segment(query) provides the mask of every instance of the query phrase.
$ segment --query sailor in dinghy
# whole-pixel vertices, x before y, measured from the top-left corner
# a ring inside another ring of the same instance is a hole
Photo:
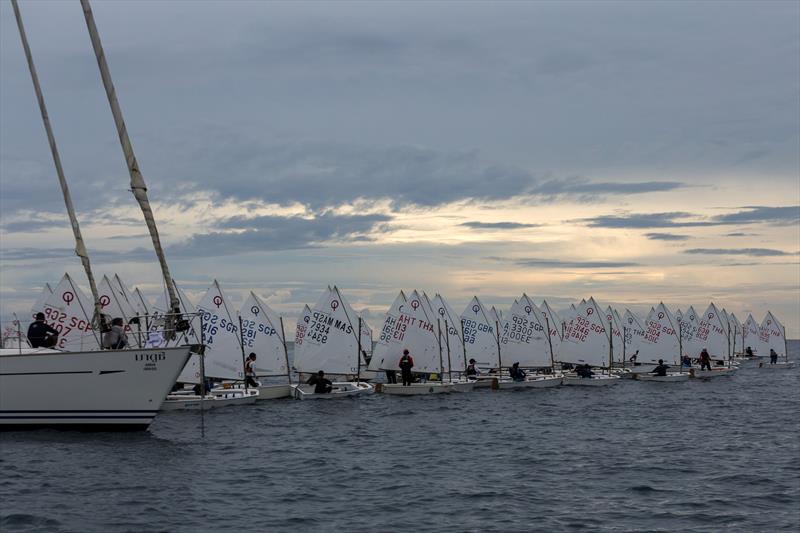
[[[764,369],[786,369],[794,367],[794,362],[788,360],[788,346],[785,332],[785,328],[770,311],[768,311],[760,327],[760,336],[764,345],[770,356],[770,363],[760,362],[758,367]]]
[[[576,374],[566,373],[563,379],[564,385],[597,386],[606,386],[619,382],[620,376],[610,372],[613,356],[609,326],[603,323],[604,314],[591,296],[588,301],[584,301],[578,306],[574,317],[568,324],[559,356],[559,362],[594,367],[607,368],[606,372],[593,372],[589,377],[581,377]]]

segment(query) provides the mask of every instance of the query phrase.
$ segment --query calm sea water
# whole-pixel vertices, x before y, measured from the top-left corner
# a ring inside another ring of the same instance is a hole
[[[89,434],[49,431],[3,434],[0,438],[0,529],[4,531],[343,531],[797,531],[800,526],[800,433],[798,426],[800,369],[772,372],[747,367],[730,378],[674,384],[625,381],[604,390],[566,387],[550,390],[509,392],[477,391],[473,393],[411,398],[375,396],[360,399],[323,402],[275,401],[205,412],[160,414],[149,432],[138,434]],[[794,360],[800,360],[800,342],[789,344]]]

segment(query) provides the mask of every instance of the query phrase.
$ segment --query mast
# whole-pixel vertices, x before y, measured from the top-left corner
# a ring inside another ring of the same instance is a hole
[[[286,365],[287,377],[288,382],[291,386],[292,383],[291,374],[290,364],[289,366],[288,350],[285,337],[285,332],[283,318],[281,315],[279,318],[283,343],[284,353]]]
[[[90,5],[88,0],[80,0],[103,83],[107,95],[130,176],[130,183],[131,189],[143,213],[162,272],[164,282],[168,292],[170,306],[172,314],[167,313],[166,320],[166,336],[174,335],[173,326],[177,316],[180,316],[180,304],[166,260],[147,193],[147,188],[142,175],[131,144],[113,83]]]
[[[545,316],[547,331],[547,335],[550,354],[551,364],[551,370],[554,375],[555,373],[555,366],[554,355],[552,345],[552,340],[550,335],[549,326],[549,318],[546,314]]]
[[[445,318],[445,325],[446,335],[445,337],[447,353],[448,365],[448,374],[449,380],[452,384],[452,367],[451,354],[449,340],[449,327],[448,322]],[[466,370],[466,365],[465,368]]]
[[[360,383],[361,363],[361,353],[362,349],[361,344],[361,336],[362,318],[360,315],[358,318],[358,327],[357,350],[357,378],[356,383]]]
[[[93,327],[104,326],[104,322],[96,284],[91,268],[90,261],[75,212],[69,188],[67,184],[43,95],[24,28],[17,0],[11,0],[16,19],[24,51],[32,80],[54,163],[75,240],[75,253],[80,259],[88,279],[94,305]]]
[[[437,344],[438,344],[439,353],[440,369],[440,382],[444,382],[443,375],[443,352],[441,340],[441,332],[442,334],[441,325],[441,319],[437,317],[438,340]]]

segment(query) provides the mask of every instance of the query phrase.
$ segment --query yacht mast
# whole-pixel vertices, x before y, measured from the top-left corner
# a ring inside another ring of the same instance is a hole
[[[43,95],[24,28],[17,0],[11,0],[24,50],[47,136],[68,215],[72,228],[75,241],[75,252],[82,262],[90,287],[94,308],[93,326],[102,328],[104,322],[96,284],[92,271],[89,258],[75,212],[69,188],[67,184]]]
[[[102,79],[108,99],[130,175],[130,183],[131,189],[143,213],[162,272],[169,298],[169,304],[173,314],[167,314],[167,334],[170,335],[176,320],[180,313],[180,303],[160,240],[153,213],[148,198],[146,185],[142,175],[131,144],[118,100],[90,5],[88,0],[80,0]]]

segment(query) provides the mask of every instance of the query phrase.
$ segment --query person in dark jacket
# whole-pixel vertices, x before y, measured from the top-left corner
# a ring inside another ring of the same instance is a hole
[[[469,364],[466,368],[466,375],[469,376],[475,376],[480,375],[480,371],[478,367],[476,366],[476,362],[474,358],[473,358],[469,360]]]
[[[701,366],[701,370],[708,369],[710,372],[711,368],[711,361],[709,353],[704,347],[700,354],[699,358]]]
[[[404,386],[410,386],[412,382],[412,375],[411,371],[414,365],[413,359],[409,353],[408,349],[403,350],[403,356],[400,358],[399,365]]]
[[[754,353],[751,347],[749,346],[748,346],[745,351],[745,355],[750,358],[754,357]]]
[[[320,370],[317,375],[313,375],[305,382],[309,385],[315,385],[314,394],[324,394],[332,392],[332,382],[324,377],[324,371]]]
[[[260,385],[256,380],[256,369],[255,365],[257,357],[256,353],[251,352],[248,356],[245,362],[245,379],[247,387],[257,387]]]
[[[513,381],[520,382],[525,380],[527,374],[523,370],[519,368],[519,363],[515,362],[510,369],[510,376]]]
[[[774,349],[770,349],[770,364],[776,364],[778,359],[778,355],[777,353]]]
[[[38,312],[35,317],[35,321],[29,325],[27,336],[30,343],[33,348],[41,348],[39,347],[50,348],[56,346],[59,332],[57,330],[45,323],[45,316],[43,312]]]
[[[126,348],[129,344],[127,335],[124,330],[124,323],[122,318],[117,317],[112,320],[111,329],[103,335],[102,344],[103,342],[103,348],[116,350]]]
[[[594,374],[591,369],[591,365],[585,364],[583,365],[577,365],[575,371],[577,375],[581,378],[591,378]]]
[[[666,376],[667,374],[667,369],[670,367],[667,365],[665,365],[662,359],[659,359],[658,364],[650,373],[654,374],[656,376]]]

